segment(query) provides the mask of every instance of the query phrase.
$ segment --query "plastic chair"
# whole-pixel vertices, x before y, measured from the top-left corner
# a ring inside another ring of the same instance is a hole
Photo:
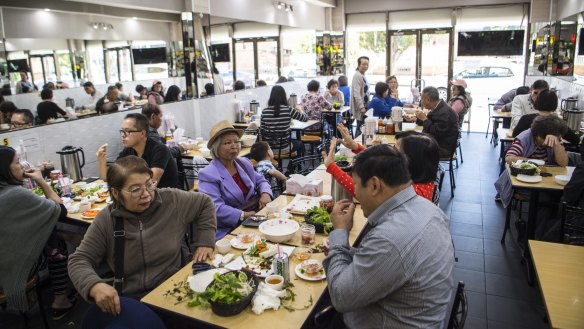
[[[454,300],[448,323],[446,329],[460,329],[464,328],[465,321],[468,314],[468,304],[466,294],[464,290],[465,285],[463,281],[460,281],[457,287]]]
[[[44,303],[42,299],[42,293],[39,284],[40,278],[37,271],[27,282],[26,289],[26,294],[29,307],[30,309],[36,303],[38,302],[39,307],[44,327],[48,329],[50,328],[47,319]],[[2,309],[6,309],[7,297],[4,293],[0,287],[0,306]],[[25,325],[25,328],[29,328],[29,320],[26,314],[26,310],[21,310],[17,311],[22,315]]]

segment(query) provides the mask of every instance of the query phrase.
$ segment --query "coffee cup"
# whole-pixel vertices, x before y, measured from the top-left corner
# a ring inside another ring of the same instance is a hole
[[[265,284],[269,287],[275,290],[282,290],[284,282],[284,278],[280,275],[271,275],[265,278]]]

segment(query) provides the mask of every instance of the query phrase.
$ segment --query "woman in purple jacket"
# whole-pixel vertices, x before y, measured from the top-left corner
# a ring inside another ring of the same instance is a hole
[[[210,196],[215,205],[217,213],[217,227],[216,240],[220,239],[238,226],[246,218],[252,215],[272,200],[273,195],[269,184],[264,177],[256,172],[248,159],[238,157],[241,148],[239,140],[243,134],[242,130],[234,128],[226,119],[214,125],[210,132],[210,139],[207,146],[211,151],[212,160],[210,164],[199,172],[199,191]]]

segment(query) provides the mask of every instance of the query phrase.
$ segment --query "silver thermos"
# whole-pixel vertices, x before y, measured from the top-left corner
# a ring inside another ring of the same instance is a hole
[[[294,93],[293,92],[290,96],[289,102],[289,106],[293,108],[295,108],[297,105],[297,95]]]
[[[66,103],[66,107],[71,107],[69,108],[75,109],[75,102],[73,98],[68,97],[65,99]]]
[[[68,174],[72,180],[76,182],[82,180],[83,176],[81,168],[85,165],[85,159],[83,149],[71,146],[66,146],[60,151],[55,152],[60,155],[61,167],[63,174]],[[80,161],[79,154],[81,152],[81,159]]]
[[[255,101],[257,100],[252,100],[250,103],[250,112],[254,114],[252,115],[257,115],[257,113],[259,106],[259,102]]]
[[[344,188],[342,184],[341,184],[334,179],[331,179],[331,193],[334,201],[336,202],[340,200],[345,199],[352,201],[353,199],[352,195]],[[348,161],[338,161],[337,164],[341,170],[345,172],[349,175],[351,175],[352,167]]]

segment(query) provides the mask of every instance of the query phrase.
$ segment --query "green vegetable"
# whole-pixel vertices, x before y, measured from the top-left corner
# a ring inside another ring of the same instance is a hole
[[[334,160],[335,162],[340,161],[347,161],[347,157],[343,155],[335,155]]]
[[[221,276],[218,272],[215,274],[213,283],[202,293],[193,293],[190,301],[187,302],[188,306],[200,306],[205,308],[209,306],[209,301],[226,304],[232,304],[238,302],[251,293],[252,289],[250,283],[248,283],[246,274],[242,272],[229,272]]]
[[[332,228],[332,224],[330,216],[326,209],[319,207],[315,206],[307,210],[307,214],[312,222],[323,225],[324,227],[324,231],[327,235],[331,228]]]

